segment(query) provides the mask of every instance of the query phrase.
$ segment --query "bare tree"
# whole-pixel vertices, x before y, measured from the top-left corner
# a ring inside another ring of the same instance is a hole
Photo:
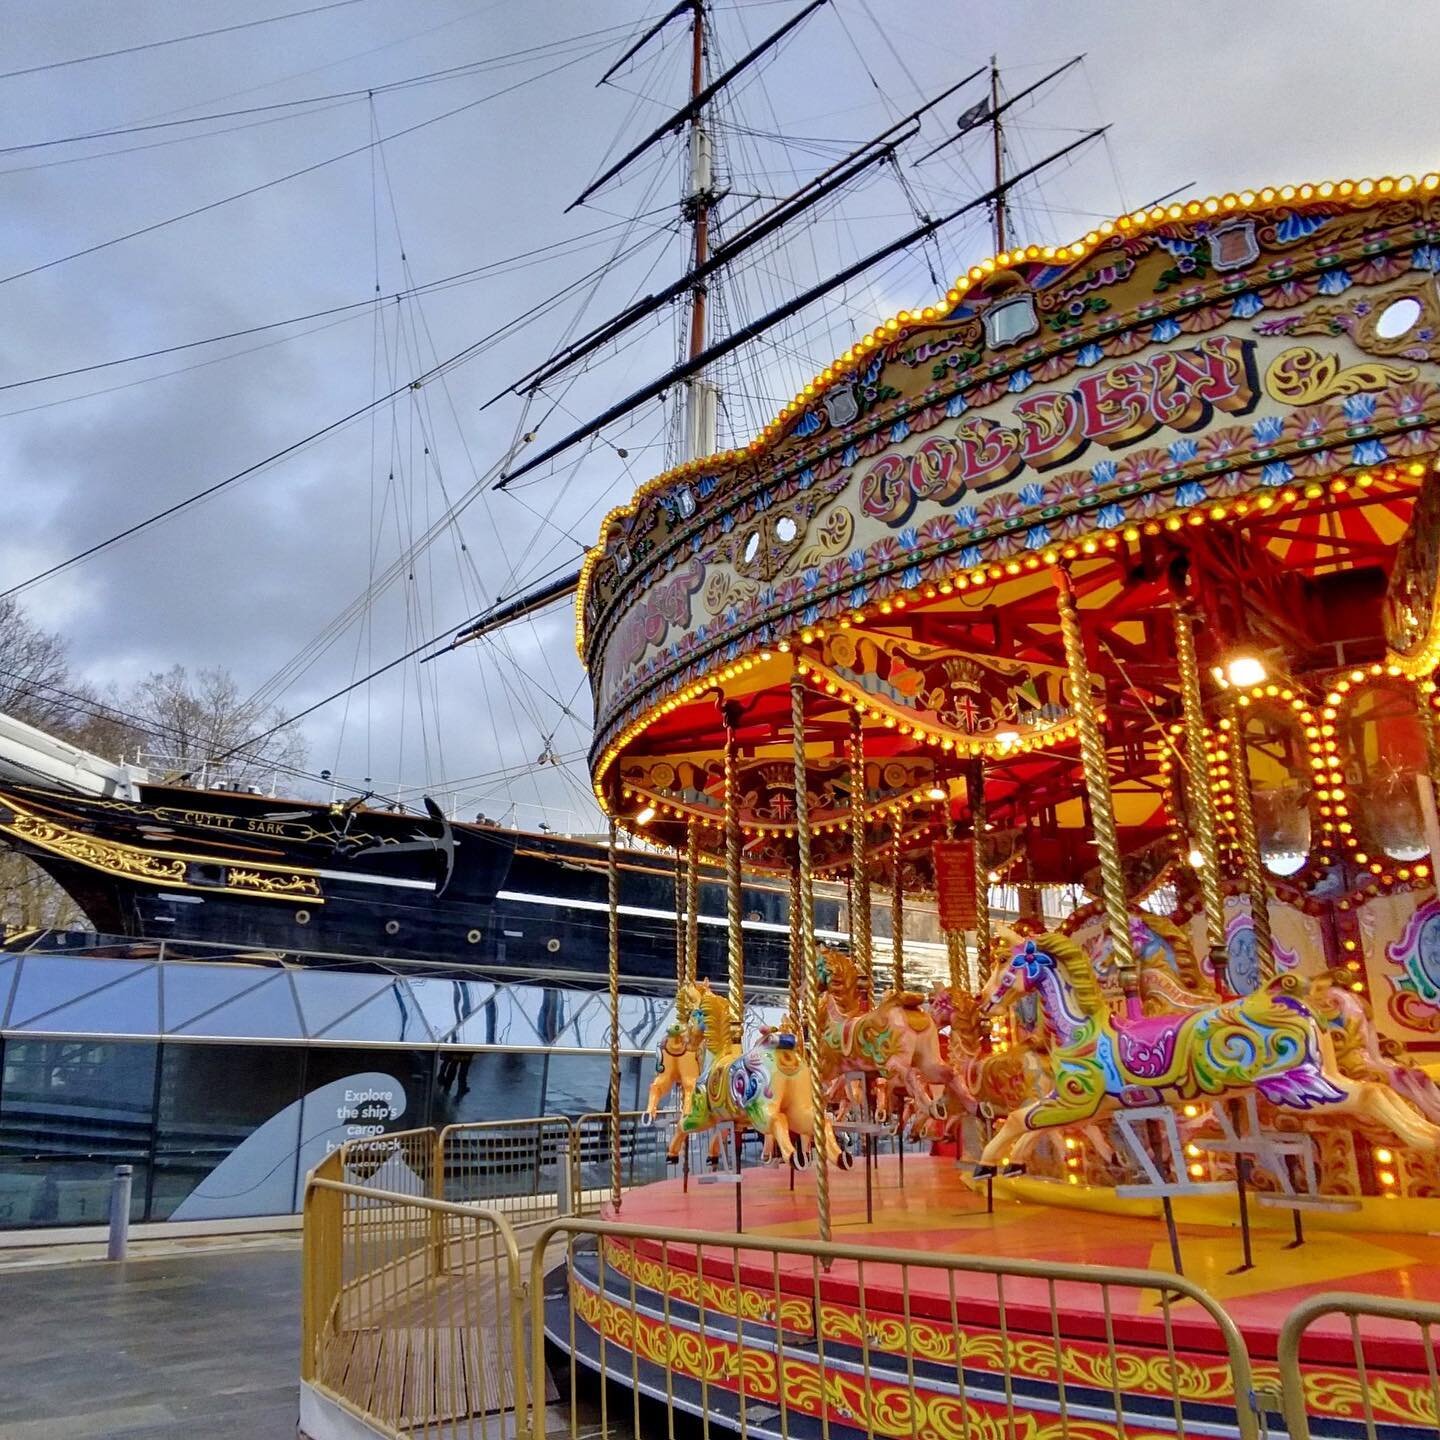
[[[138,683],[118,702],[157,769],[199,782],[204,774],[218,770],[233,779],[249,783],[270,779],[272,773],[302,767],[306,752],[302,736],[285,726],[283,712],[244,699],[232,674],[220,667],[204,668],[192,675],[179,664],[164,672],[154,672]]]
[[[0,712],[45,729],[67,729],[76,711],[76,701],[67,692],[72,691],[65,644],[59,636],[40,628],[25,614],[14,596],[0,598]]]

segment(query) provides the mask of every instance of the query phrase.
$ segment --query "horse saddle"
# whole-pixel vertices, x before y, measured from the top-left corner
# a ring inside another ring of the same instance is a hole
[[[1174,1060],[1180,1028],[1185,1017],[1168,1014],[1154,1017],[1138,1017],[1116,1022],[1115,1029],[1118,1055],[1122,1069],[1143,1080],[1152,1081],[1161,1079],[1169,1070]]]

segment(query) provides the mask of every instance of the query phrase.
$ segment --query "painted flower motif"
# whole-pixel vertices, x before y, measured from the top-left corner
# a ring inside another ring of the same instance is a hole
[[[1385,254],[1366,257],[1353,263],[1351,268],[1356,282],[1361,284],[1372,285],[1391,279],[1407,272],[1410,263],[1404,255]]]
[[[1171,508],[1171,498],[1159,490],[1150,490],[1130,499],[1127,504],[1139,518],[1152,518],[1162,514]]]
[[[1156,322],[1151,328],[1150,338],[1153,342],[1160,343],[1171,341],[1176,338],[1182,333],[1180,328],[1173,318],[1166,317]]]
[[[838,474],[842,467],[839,457],[832,454],[817,462],[813,468],[816,481],[822,482],[831,478]]]
[[[822,583],[828,588],[832,587],[841,583],[846,579],[850,572],[848,564],[844,557],[837,557],[826,562],[820,571]]]
[[[982,407],[991,403],[1006,393],[1008,388],[1005,379],[995,379],[978,384],[969,390],[967,397],[971,407]]]
[[[1029,482],[1021,487],[1018,492],[1020,498],[1026,506],[1037,507],[1047,502],[1044,484],[1037,482]]]
[[[1417,425],[1387,439],[1385,445],[1392,456],[1411,456],[1425,454],[1433,451],[1436,447],[1437,430],[1433,426]]]
[[[1342,267],[1337,267],[1324,272],[1319,279],[1317,288],[1319,293],[1325,295],[1338,295],[1349,289],[1354,282],[1349,273]]]
[[[801,577],[791,576],[780,581],[773,587],[776,606],[787,608],[799,598],[804,588]]]
[[[1157,477],[1168,468],[1166,451],[1156,448],[1145,448],[1131,453],[1123,458],[1119,465],[1118,476],[1121,483],[1143,483]]]
[[[1105,353],[1097,343],[1089,342],[1081,347],[1076,354],[1076,359],[1081,366],[1092,366],[1104,361]]]
[[[1379,418],[1400,423],[1416,420],[1424,414],[1427,403],[1435,397],[1431,386],[1415,383],[1391,387],[1380,396],[1376,412]]]
[[[1176,323],[1181,331],[1188,333],[1201,333],[1215,328],[1225,323],[1229,316],[1228,308],[1221,304],[1208,304],[1184,312],[1176,317]]]
[[[1262,300],[1254,291],[1243,291],[1234,297],[1231,302],[1231,313],[1233,317],[1243,319],[1252,317],[1259,313],[1264,307]]]
[[[905,567],[901,574],[901,584],[907,588],[912,588],[921,583],[922,578],[920,566],[916,564],[912,564]]]
[[[1356,443],[1352,448],[1352,463],[1356,465],[1381,465],[1389,456],[1387,446],[1378,439],[1368,439]]]
[[[1117,463],[1109,458],[1098,462],[1091,468],[1090,475],[1096,486],[1104,486],[1114,481],[1118,473]]]
[[[1342,404],[1345,420],[1352,425],[1368,424],[1374,421],[1378,401],[1373,394],[1359,394],[1344,397]]]
[[[1261,470],[1261,483],[1270,487],[1277,487],[1287,483],[1294,478],[1293,471],[1289,463],[1284,461],[1273,461],[1266,464]]]
[[[1119,527],[1125,522],[1126,514],[1124,507],[1117,503],[1112,502],[1101,506],[1095,511],[1095,521],[1100,528],[1111,529]]]
[[[1189,437],[1177,440],[1170,444],[1167,452],[1172,462],[1177,465],[1186,464],[1196,459],[1198,452],[1198,442]]]
[[[939,514],[928,519],[918,528],[918,542],[927,549],[940,543],[957,537],[960,528],[955,515]]]
[[[1133,329],[1107,338],[1106,349],[1111,356],[1121,356],[1139,350],[1151,342],[1149,337],[1137,329]]]
[[[907,420],[902,419],[894,422],[889,431],[891,443],[899,443],[906,439],[911,432],[910,426]]]
[[[1045,524],[1040,524],[1032,527],[1025,532],[1024,541],[1025,548],[1032,551],[1038,551],[1051,544],[1052,540],[1049,528]]]
[[[1090,512],[1073,512],[1051,523],[1059,539],[1066,540],[1075,539],[1087,533],[1093,527]]]
[[[1291,467],[1295,477],[1310,479],[1330,474],[1340,467],[1343,462],[1340,456],[1333,450],[1326,448],[1321,448],[1299,454],[1290,461]]]
[[[1284,423],[1280,416],[1262,416],[1252,424],[1251,433],[1256,444],[1263,446],[1273,445],[1281,439]]]
[[[1008,381],[1007,388],[1010,393],[1020,393],[1030,388],[1034,381],[1028,369],[1020,368],[1011,374]]]
[[[823,416],[814,409],[807,409],[793,427],[792,433],[797,436],[806,437],[816,433],[823,428],[825,421]]]
[[[846,597],[848,605],[852,608],[861,608],[870,600],[870,587],[863,585],[859,585],[851,589]]]
[[[1440,248],[1434,245],[1424,244],[1415,247],[1411,254],[1410,260],[1411,268],[1429,272],[1440,270]]]
[[[1048,357],[1029,368],[1036,382],[1046,383],[1062,377],[1075,369],[1075,359],[1071,354],[1063,352]]]
[[[985,508],[985,514],[990,523],[1002,522],[1007,519],[1019,518],[1028,508],[1019,494],[1001,494],[991,497]]]
[[[977,545],[968,545],[961,550],[959,556],[959,563],[965,567],[977,567],[984,563],[984,556],[981,547]]]
[[[954,515],[957,526],[963,529],[973,528],[980,523],[978,510],[972,506],[963,506],[955,508]]]
[[[1341,426],[1343,422],[1341,410],[1334,405],[1321,403],[1305,407],[1284,418],[1282,430],[1285,436],[1298,442],[1315,441]]]
[[[1259,294],[1262,300],[1268,308],[1279,309],[1289,308],[1303,303],[1313,297],[1319,284],[1315,279],[1293,277],[1261,288]]]
[[[1085,472],[1076,470],[1064,472],[1048,481],[1044,488],[1044,503],[1060,504],[1079,499],[1094,492],[1095,484]]]
[[[955,418],[963,414],[969,408],[969,402],[965,396],[957,393],[949,398],[945,405],[945,413],[948,418]]]
[[[884,536],[877,540],[868,548],[866,570],[888,566],[898,562],[902,557],[902,550],[896,538],[892,536]]]
[[[854,465],[860,457],[858,446],[853,443],[845,445],[841,452],[841,459],[844,466],[848,468]]]
[[[911,414],[909,425],[912,433],[924,433],[932,429],[946,418],[946,407],[942,404],[931,404]]]
[[[1206,486],[1197,480],[1191,480],[1183,483],[1176,488],[1175,495],[1175,502],[1178,507],[1189,508],[1205,503],[1208,497]]]
[[[872,456],[887,448],[890,442],[888,435],[882,430],[877,430],[863,438],[856,446],[859,455],[867,457]]]

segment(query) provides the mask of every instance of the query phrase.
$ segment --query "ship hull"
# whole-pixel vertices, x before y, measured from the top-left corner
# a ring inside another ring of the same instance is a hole
[[[595,842],[449,822],[435,810],[426,816],[295,802],[258,795],[142,785],[137,799],[83,796],[48,787],[0,785],[0,839],[44,868],[78,904],[99,932],[131,938],[245,946],[293,953],[603,977],[608,967],[608,851]],[[629,977],[672,978],[676,967],[675,873],[673,862],[652,853],[620,851],[621,970]],[[783,984],[789,971],[785,897],[777,887],[747,886],[744,892],[746,974],[757,984]],[[723,877],[709,868],[702,874],[699,973],[719,980],[728,972]],[[824,930],[840,917],[823,901],[817,918]]]

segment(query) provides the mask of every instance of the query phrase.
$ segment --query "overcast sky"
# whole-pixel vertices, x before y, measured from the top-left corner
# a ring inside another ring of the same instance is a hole
[[[4,0],[0,130],[0,590],[328,426],[519,316],[530,320],[444,375],[176,517],[23,592],[33,616],[66,636],[77,668],[103,686],[172,665],[222,665],[293,712],[579,555],[606,509],[667,462],[668,414],[655,403],[513,493],[480,495],[368,606],[361,598],[503,455],[521,425],[550,440],[674,362],[678,316],[663,313],[622,349],[526,411],[516,397],[479,409],[562,340],[681,272],[679,146],[663,145],[588,206],[562,213],[588,180],[685,98],[684,26],[601,89],[594,82],[669,0],[361,0],[177,44],[149,43],[320,6],[319,0]],[[1420,171],[1440,163],[1432,94],[1440,11],[1426,3],[1054,3],[830,0],[715,115],[731,227],[996,53],[1010,94],[1082,50],[1087,60],[1012,116],[1011,171],[1103,123],[1109,137],[1016,196],[1014,241],[1065,242],[1100,219],[1188,184],[1194,196],[1285,181]],[[426,786],[463,809],[565,825],[582,803],[589,697],[573,652],[571,614],[562,608],[487,645],[394,673],[304,722],[312,765],[393,790]],[[915,221],[963,202],[990,161],[984,135],[919,168],[909,164],[983,93],[977,83],[937,111],[900,171],[877,174],[718,291],[719,322],[734,328]],[[769,345],[724,368],[723,442],[742,439],[875,318],[921,303],[992,246],[979,214],[802,315]],[[799,9],[800,0],[715,4],[718,70]],[[38,384],[38,377],[347,305],[350,309],[219,343]],[[160,127],[81,143],[40,143],[140,124]],[[455,275],[462,280],[397,302],[396,293]],[[547,746],[572,764],[534,769]],[[132,52],[78,64],[54,63],[123,48]],[[186,127],[161,122],[241,111]]]

